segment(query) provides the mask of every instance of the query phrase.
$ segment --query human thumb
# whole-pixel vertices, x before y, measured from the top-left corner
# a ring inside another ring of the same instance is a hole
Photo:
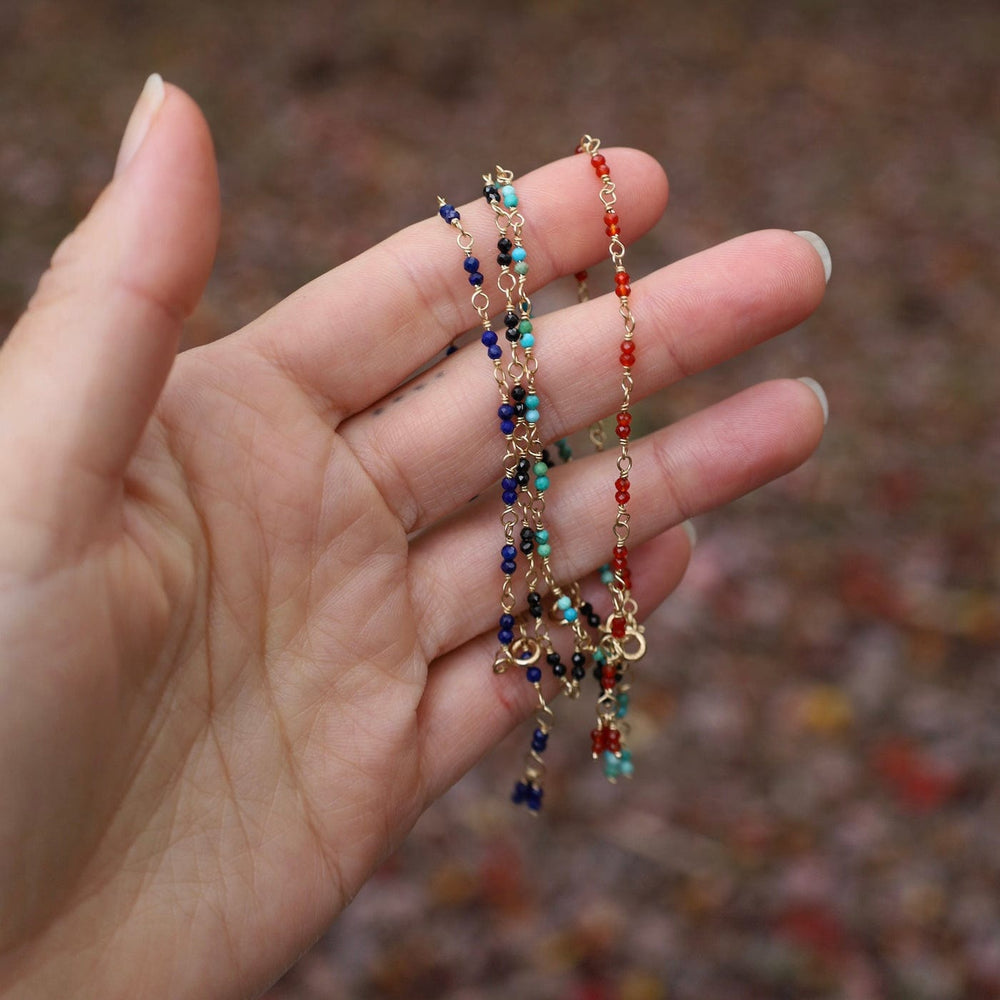
[[[107,508],[108,490],[116,490],[170,371],[184,320],[197,304],[211,270],[219,229],[219,190],[214,152],[207,124],[193,100],[155,74],[148,79],[125,130],[113,179],[79,227],[61,244],[27,309],[0,352],[0,483],[4,483],[0,514],[26,512],[52,529],[86,521]]]

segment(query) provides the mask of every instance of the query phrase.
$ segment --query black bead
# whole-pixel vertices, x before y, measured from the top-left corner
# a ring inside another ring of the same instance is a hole
[[[497,264],[502,267],[509,266],[512,262],[512,256],[509,254],[499,254],[496,259],[497,259]]]
[[[601,626],[601,621],[600,617],[596,614],[592,614],[587,617],[588,623],[591,627],[595,628]]]
[[[518,384],[512,387],[510,395],[516,402],[521,402],[525,400],[527,393],[523,386]],[[522,461],[526,461],[523,458]]]
[[[512,328],[507,328],[505,335],[507,340],[512,343],[517,342],[520,338],[521,334],[517,327]]]
[[[567,667],[561,662],[552,665],[552,672],[557,678],[561,678],[565,676],[567,672]]]
[[[528,526],[524,526],[521,530],[520,535],[522,539],[534,539],[535,533],[533,529]]]
[[[509,253],[513,246],[512,242],[506,237],[501,237],[496,244],[501,253]]]
[[[526,415],[527,407],[525,403],[521,402],[517,402],[514,406],[515,417],[522,418]]]
[[[537,619],[543,617],[543,610],[541,606],[536,604],[531,604],[528,609],[531,616]]]
[[[588,618],[594,613],[592,605],[588,602],[584,602],[579,606],[579,610],[581,614]]]
[[[553,666],[561,661],[560,654],[554,651],[547,654],[546,659],[547,663]]]
[[[520,322],[520,318],[519,314],[513,311],[507,311],[504,315],[504,324],[509,328],[518,326]]]
[[[541,597],[539,593],[535,591],[530,591],[527,596],[527,602],[529,605],[541,603]]]
[[[483,193],[487,201],[491,203],[500,201],[500,194],[497,188],[493,185],[488,185],[483,188]]]
[[[585,676],[586,672],[584,668],[578,666],[574,666],[571,672],[573,679],[578,681],[582,680]]]
[[[525,539],[521,541],[519,548],[522,552],[526,554],[531,553],[534,549],[534,544],[532,540],[528,539]]]
[[[517,484],[522,487],[527,486],[530,481],[530,475],[526,472],[518,472],[515,477]]]
[[[575,651],[572,655],[572,661],[574,665],[581,666],[585,663],[586,659],[585,655],[578,651]]]
[[[530,461],[526,458],[521,457],[518,462],[517,467],[519,471],[527,472],[531,470],[531,465]]]
[[[596,665],[592,671],[594,678],[600,681],[602,676],[602,669],[600,665]]]

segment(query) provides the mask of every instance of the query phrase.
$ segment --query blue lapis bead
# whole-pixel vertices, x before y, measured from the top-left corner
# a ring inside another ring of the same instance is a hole
[[[508,629],[513,628],[515,621],[514,616],[505,613],[500,616],[499,623],[499,627]]]
[[[515,426],[513,421],[509,420],[503,420],[500,424],[501,433],[506,436],[512,434]]]
[[[501,568],[504,573],[508,575],[513,574],[516,570],[516,562],[513,560],[504,560],[501,564]]]
[[[463,266],[465,270],[470,273],[478,272],[480,263],[478,259],[474,256],[470,256],[465,259]]]
[[[543,790],[534,786],[529,786],[528,794],[526,802],[527,808],[534,813],[540,811],[542,804]]]
[[[509,420],[513,418],[515,414],[514,406],[506,403],[500,406],[497,411],[498,415],[501,420]]]
[[[498,640],[503,645],[507,645],[513,641],[514,635],[513,631],[506,629],[501,629],[497,634]]]
[[[439,214],[446,222],[450,223],[451,221],[460,219],[460,215],[456,209],[451,204],[443,204],[439,209]]]
[[[504,545],[501,550],[501,555],[504,560],[515,560],[517,555],[517,548],[512,545]]]
[[[524,261],[527,255],[525,249],[522,247],[515,247],[511,252],[512,259],[517,262]]]
[[[502,491],[506,492],[509,491],[515,491],[518,485],[517,480],[511,477],[505,477],[501,482]]]
[[[530,683],[535,684],[541,680],[542,673],[541,669],[535,666],[527,667],[526,674],[526,678]]]
[[[546,748],[546,743],[543,741],[533,740],[531,744],[531,750],[536,753],[540,754],[544,752]]]
[[[502,356],[502,350],[499,345],[493,344],[495,345],[489,345],[487,351],[489,358],[493,360],[499,360]]]
[[[498,339],[496,333],[491,330],[487,330],[482,334],[481,341],[484,346],[490,347],[497,344]]]
[[[451,344],[446,348],[445,355],[449,356],[454,353],[458,350],[458,346]]]
[[[502,492],[502,500],[507,506],[511,506],[517,502],[517,493],[512,490]]]
[[[511,797],[512,801],[516,804],[521,804],[527,801],[530,789],[528,784],[524,781],[520,781],[515,784]]]
[[[478,287],[483,284],[484,278],[480,272],[474,272],[468,276],[469,284],[474,287]]]

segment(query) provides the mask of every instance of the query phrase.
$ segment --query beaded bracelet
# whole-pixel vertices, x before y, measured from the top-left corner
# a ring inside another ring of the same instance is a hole
[[[501,611],[494,671],[502,674],[513,665],[524,666],[527,680],[534,686],[539,703],[531,746],[522,777],[516,784],[512,798],[537,814],[542,802],[544,767],[541,756],[546,749],[554,715],[542,692],[539,660],[543,653],[567,696],[578,697],[587,652],[593,656],[600,690],[597,727],[591,734],[592,756],[603,757],[605,775],[612,781],[634,773],[630,753],[622,744],[628,701],[628,667],[646,651],[642,627],[637,621],[627,557],[629,481],[631,462],[628,450],[634,323],[628,301],[630,290],[615,207],[615,191],[597,140],[585,135],[577,151],[588,153],[602,183],[601,193],[621,312],[627,329],[621,350],[623,402],[618,411],[617,430],[621,453],[617,462],[615,544],[611,563],[601,567],[601,577],[611,593],[614,610],[605,623],[581,597],[578,582],[559,588],[550,567],[551,542],[543,521],[551,460],[538,435],[540,401],[534,383],[537,365],[531,303],[524,288],[529,267],[522,239],[523,220],[511,173],[497,166],[496,177],[484,175],[484,196],[494,211],[498,232],[498,288],[506,300],[504,323],[512,357],[504,368],[503,351],[490,320],[490,303],[478,259],[472,255],[473,238],[463,227],[456,209],[439,197],[439,215],[458,231],[457,243],[465,255],[464,266],[473,289],[472,302],[483,324],[482,343],[486,346],[501,399],[498,414],[506,443],[501,484],[503,530]],[[571,628],[575,638],[570,677],[548,633],[539,590],[539,575],[551,600],[550,621]],[[516,618],[513,584],[518,548],[527,558],[526,579],[528,612]],[[605,436],[598,423],[590,433],[596,449],[602,449]],[[565,438],[556,442],[561,459],[569,461],[573,455]],[[587,297],[586,272],[577,273],[581,301]],[[514,530],[521,523],[520,546],[515,546]],[[583,624],[600,631],[595,639]]]
[[[630,476],[632,461],[629,451],[632,418],[630,408],[634,382],[632,372],[635,362],[635,321],[630,307],[631,284],[624,262],[625,247],[621,238],[620,220],[616,210],[616,189],[598,139],[585,134],[575,152],[587,155],[601,184],[599,195],[604,209],[605,233],[610,238],[609,253],[614,269],[615,291],[624,325],[624,336],[619,348],[622,396],[615,421],[620,453],[616,463],[618,476],[614,484],[617,507],[613,528],[615,542],[610,563],[602,567],[602,579],[609,584],[614,606],[602,644],[604,656],[600,680],[602,690],[597,703],[598,726],[591,733],[593,758],[603,758],[605,774],[611,780],[634,773],[631,753],[622,746],[623,721],[628,711],[631,666],[645,654],[644,627],[637,621],[638,607],[632,596],[627,544],[630,530]],[[580,299],[587,298],[587,272],[576,274]]]

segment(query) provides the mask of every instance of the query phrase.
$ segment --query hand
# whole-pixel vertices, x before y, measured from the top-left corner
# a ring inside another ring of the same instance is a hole
[[[308,285],[238,333],[174,358],[182,321],[198,301],[213,259],[220,208],[208,128],[189,97],[153,82],[133,117],[115,177],[82,225],[60,247],[29,308],[0,352],[0,783],[0,986],[13,996],[246,997],[261,991],[324,929],[427,806],[532,709],[533,690],[518,677],[492,675],[499,585],[496,481],[504,443],[495,428],[496,389],[481,348],[476,344],[442,361],[404,391],[394,387],[474,321],[453,235],[437,218],[421,222]],[[815,393],[796,380],[758,386],[634,443],[632,564],[638,605],[649,613],[680,579],[690,551],[679,522],[778,477],[807,458],[820,439],[825,416]],[[809,242],[775,230],[742,237],[636,281],[637,393],[643,396],[801,322],[824,295],[824,266]],[[611,295],[545,317],[537,325],[543,432],[549,440],[580,428],[618,404],[617,301]],[[534,287],[602,260],[606,248],[593,173],[582,157],[567,157],[519,180]],[[554,472],[549,511],[558,578],[586,577],[609,556],[613,454],[582,459]],[[637,237],[657,220],[666,204],[666,178],[644,153],[609,150],[627,236]],[[462,210],[473,233],[493,232],[490,210],[482,202]]]

